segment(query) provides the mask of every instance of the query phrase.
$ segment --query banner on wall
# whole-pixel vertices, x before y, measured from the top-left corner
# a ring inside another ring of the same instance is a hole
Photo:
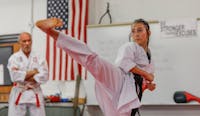
[[[4,83],[4,73],[3,64],[0,64],[0,85],[3,85]]]
[[[170,20],[164,20],[160,21],[160,27],[161,37],[164,38],[169,38],[180,37],[180,38],[187,37],[185,38],[189,37],[193,37],[197,36],[197,20],[195,19],[174,19]]]

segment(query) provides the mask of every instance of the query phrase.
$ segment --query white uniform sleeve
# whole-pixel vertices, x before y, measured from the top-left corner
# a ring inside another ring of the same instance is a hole
[[[9,71],[12,83],[13,82],[24,82],[25,77],[26,75],[26,71],[20,70],[19,66],[19,62],[17,62],[17,57],[13,55],[14,56],[12,56],[9,58],[7,67]]]
[[[144,50],[137,44],[132,42],[130,42],[126,44],[121,47],[120,47],[117,57],[116,62],[115,62],[117,66],[124,70],[127,73],[133,68],[137,65],[138,67],[139,68],[143,69],[142,68],[148,65],[148,60]]]
[[[39,72],[39,73],[34,76],[34,78],[38,83],[42,84],[48,81],[48,66],[46,60],[42,59],[43,60],[40,59],[38,68],[37,68]]]
[[[118,53],[117,58],[115,62],[117,66],[124,70],[124,71],[128,73],[130,70],[131,69],[136,66],[136,63],[134,62],[135,54],[134,56],[135,50],[132,46],[132,50],[130,44],[126,44],[121,47],[120,48]]]

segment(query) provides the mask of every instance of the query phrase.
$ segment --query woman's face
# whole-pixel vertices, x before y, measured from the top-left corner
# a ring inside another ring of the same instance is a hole
[[[144,24],[142,23],[135,23],[130,27],[132,28],[132,32],[131,35],[134,41],[140,45],[141,46],[147,46],[149,37],[150,35],[150,31],[147,31],[147,30]]]

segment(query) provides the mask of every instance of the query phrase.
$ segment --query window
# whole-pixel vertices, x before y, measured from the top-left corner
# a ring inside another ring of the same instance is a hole
[[[7,67],[8,60],[11,55],[15,52],[19,50],[18,39],[18,35],[20,34],[13,34],[11,35],[0,35],[0,65],[3,66],[3,72],[4,70],[3,77],[3,83],[0,83],[2,85],[10,85],[12,84],[9,73]]]

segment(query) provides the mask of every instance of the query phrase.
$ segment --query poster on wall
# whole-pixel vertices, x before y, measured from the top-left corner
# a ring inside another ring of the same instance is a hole
[[[196,19],[186,18],[184,19],[178,19],[164,20],[160,21],[160,29],[161,37],[164,38],[182,38],[186,37],[187,38],[196,37],[197,35],[197,21]]]
[[[3,85],[4,83],[4,73],[3,64],[0,64],[0,85]]]

